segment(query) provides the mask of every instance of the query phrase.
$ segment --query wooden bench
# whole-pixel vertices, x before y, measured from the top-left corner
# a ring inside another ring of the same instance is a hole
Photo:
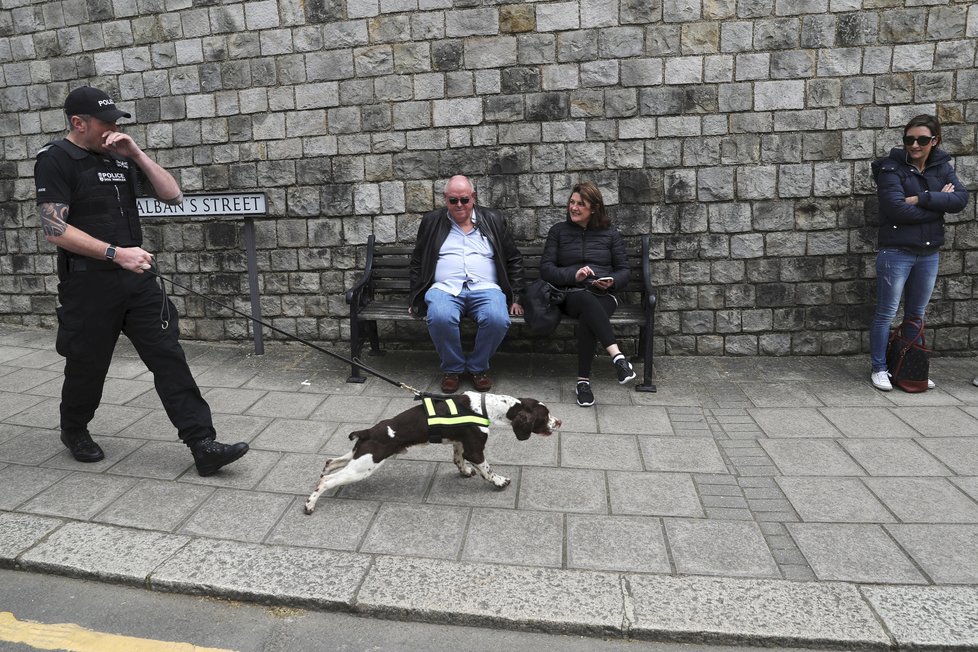
[[[409,292],[409,267],[413,246],[377,245],[371,234],[368,238],[363,275],[345,293],[346,302],[350,305],[350,327],[351,361],[359,358],[366,338],[371,342],[370,355],[382,355],[377,323],[395,321],[420,322],[424,319],[408,314],[407,299]],[[643,363],[643,381],[635,386],[639,392],[655,392],[656,388],[651,379],[653,366],[653,335],[655,319],[656,295],[650,278],[649,235],[644,235],[638,250],[629,253],[633,276],[624,292],[615,294],[622,302],[611,318],[612,326],[639,326],[637,360]],[[518,247],[523,256],[526,283],[538,278],[542,246]],[[353,363],[347,382],[360,383],[365,381],[361,368]],[[564,315],[561,324],[576,324],[577,320]],[[513,317],[514,324],[522,321],[522,317]],[[511,329],[508,338],[515,333]]]

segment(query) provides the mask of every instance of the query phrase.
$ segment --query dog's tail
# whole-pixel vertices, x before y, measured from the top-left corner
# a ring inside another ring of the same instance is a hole
[[[351,432],[348,437],[351,441],[361,439],[365,437],[369,432],[369,428],[364,430],[360,430]]]

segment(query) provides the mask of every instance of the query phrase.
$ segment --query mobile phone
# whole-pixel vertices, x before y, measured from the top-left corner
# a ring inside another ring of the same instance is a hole
[[[607,276],[606,277],[602,277],[595,280],[599,281],[612,281],[614,280],[613,277]]]

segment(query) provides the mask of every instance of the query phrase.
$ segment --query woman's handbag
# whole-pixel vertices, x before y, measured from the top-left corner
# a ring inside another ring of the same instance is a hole
[[[930,350],[926,348],[923,331],[924,327],[923,321],[906,320],[891,332],[887,350],[887,363],[892,383],[907,392],[913,393],[926,391],[928,387]]]
[[[528,331],[533,335],[547,335],[554,331],[559,323],[562,315],[559,305],[564,301],[565,293],[542,279],[538,279],[529,284],[524,293],[523,302],[524,318]]]

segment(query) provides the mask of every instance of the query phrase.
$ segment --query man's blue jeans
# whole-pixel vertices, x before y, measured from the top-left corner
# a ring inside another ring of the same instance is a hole
[[[904,300],[904,320],[922,320],[936,282],[939,264],[939,253],[918,255],[899,249],[886,248],[879,251],[876,261],[877,283],[877,306],[870,330],[870,349],[873,372],[887,370],[886,352],[890,329],[902,296]]]
[[[497,289],[474,291],[464,288],[457,297],[438,289],[430,288],[425,295],[427,306],[427,324],[430,336],[439,355],[442,372],[447,373],[484,373],[488,371],[490,359],[506,335],[511,322],[505,295]],[[473,351],[467,357],[463,352],[459,325],[463,315],[471,316],[478,326]]]

